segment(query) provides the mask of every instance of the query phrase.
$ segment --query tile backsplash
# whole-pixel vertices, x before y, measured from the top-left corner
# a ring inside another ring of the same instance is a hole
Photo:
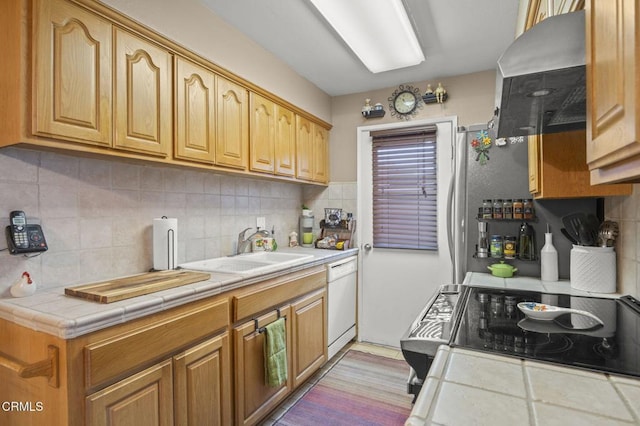
[[[352,213],[354,219],[358,219],[357,210],[357,182],[333,182],[326,187],[308,186],[305,187],[302,194],[305,205],[310,208],[313,212],[315,220],[315,227],[314,232],[318,235],[320,230],[319,227],[320,220],[324,219],[325,208],[341,208],[344,213]],[[357,243],[358,239],[357,228],[352,245]]]
[[[28,222],[41,224],[50,249],[41,255],[29,258],[0,251],[0,296],[7,296],[9,286],[27,269],[41,288],[60,287],[145,272],[153,266],[152,241],[152,219],[164,216],[178,218],[178,262],[184,262],[232,254],[235,250],[238,232],[247,227],[255,228],[258,215],[265,217],[268,230],[275,229],[277,244],[286,245],[289,232],[297,229],[303,189],[301,184],[268,181],[158,165],[150,165],[106,158],[87,158],[13,147],[0,149],[0,216],[5,218],[3,227],[8,225],[9,211],[25,210]],[[7,247],[4,236],[0,241],[0,249]]]
[[[610,197],[605,200],[605,215],[606,219],[618,222],[620,233],[616,243],[617,263],[617,291],[624,294],[629,294],[635,297],[640,297],[640,199],[640,184],[635,184],[633,188],[633,192],[631,196]]]

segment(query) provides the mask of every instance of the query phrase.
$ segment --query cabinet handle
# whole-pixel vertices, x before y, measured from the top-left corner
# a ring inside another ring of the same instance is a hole
[[[49,385],[55,388],[59,388],[59,351],[58,347],[49,344],[48,349],[48,358],[31,364],[27,364],[13,359],[4,354],[0,353],[0,365],[16,372],[19,377],[26,378],[38,377],[43,376],[48,378]]]

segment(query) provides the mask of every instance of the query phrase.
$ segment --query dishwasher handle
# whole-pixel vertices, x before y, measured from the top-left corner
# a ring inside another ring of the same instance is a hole
[[[327,281],[332,282],[336,280],[351,274],[355,274],[357,271],[357,257],[352,257],[344,260],[335,262],[327,265]]]

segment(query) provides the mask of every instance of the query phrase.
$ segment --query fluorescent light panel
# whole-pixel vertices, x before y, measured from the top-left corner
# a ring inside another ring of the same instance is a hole
[[[373,73],[377,73],[416,65],[422,62],[425,58],[401,0],[309,0],[313,4],[349,46],[367,68]]]

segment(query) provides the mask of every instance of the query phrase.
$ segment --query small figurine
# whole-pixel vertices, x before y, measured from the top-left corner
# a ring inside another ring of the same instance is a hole
[[[443,103],[444,101],[444,95],[446,94],[446,90],[444,88],[441,84],[442,83],[438,83],[438,87],[436,88],[435,92],[437,103]]]
[[[294,247],[298,246],[298,236],[297,232],[293,231],[289,234],[289,247]]]
[[[362,108],[362,112],[363,116],[368,116],[372,110],[373,108],[370,103],[371,99],[365,99],[365,104]]]
[[[433,95],[433,91],[431,87],[431,84],[427,84],[427,88],[424,94],[426,96]]]
[[[10,289],[10,292],[13,297],[21,297],[30,296],[34,294],[36,290],[36,284],[32,280],[29,273],[25,271],[13,284]]]

